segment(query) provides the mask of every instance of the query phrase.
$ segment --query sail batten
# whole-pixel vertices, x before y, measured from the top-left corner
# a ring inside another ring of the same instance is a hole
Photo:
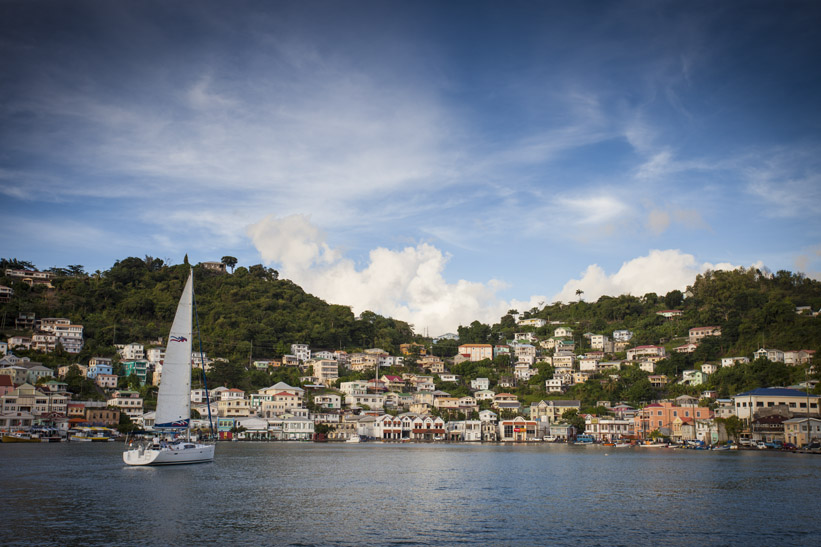
[[[190,421],[190,385],[193,327],[192,323],[193,307],[193,271],[187,280],[170,332],[162,370],[162,376],[159,388],[155,422],[155,428],[187,428]]]

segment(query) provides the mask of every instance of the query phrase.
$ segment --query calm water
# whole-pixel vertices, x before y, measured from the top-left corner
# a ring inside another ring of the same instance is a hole
[[[659,449],[621,449],[579,446],[419,445],[276,443],[220,443],[214,464],[158,468],[125,468],[121,462],[121,443],[48,445],[0,444],[0,545],[444,545],[467,544],[514,545],[696,545],[818,545],[821,540],[821,513],[818,502],[821,485],[821,456],[759,452],[705,452]]]

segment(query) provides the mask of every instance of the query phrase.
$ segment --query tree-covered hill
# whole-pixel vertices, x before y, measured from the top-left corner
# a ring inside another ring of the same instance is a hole
[[[288,353],[291,343],[308,343],[314,348],[337,349],[380,347],[389,351],[398,351],[399,344],[415,340],[411,325],[366,311],[357,320],[349,307],[330,304],[307,293],[291,281],[279,279],[275,270],[256,265],[248,268],[238,267],[232,274],[210,271],[201,266],[194,266],[196,302],[205,351],[211,355],[243,360],[268,358]],[[81,363],[92,355],[112,354],[114,343],[145,342],[167,336],[189,269],[186,264],[170,266],[150,256],[143,259],[132,257],[117,261],[108,271],[87,275],[76,265],[73,270],[54,268],[53,290],[41,285],[31,287],[10,277],[0,278],[0,283],[15,289],[11,301],[0,305],[4,319],[3,335],[14,334],[14,321],[19,313],[33,312],[38,317],[64,317],[84,326],[85,347],[78,359]],[[12,266],[21,262],[4,260],[2,274],[6,265]]]
[[[821,282],[782,270],[772,276],[755,269],[741,269],[731,271],[709,271],[698,276],[693,284],[684,292],[674,290],[662,296],[652,293],[641,295],[603,296],[594,302],[585,302],[581,293],[579,301],[570,303],[557,302],[542,308],[525,311],[522,318],[539,318],[574,326],[574,337],[581,347],[584,343],[582,335],[587,332],[611,335],[615,330],[626,329],[634,331],[634,345],[663,343],[687,336],[691,327],[720,325],[723,334],[719,339],[705,342],[704,359],[716,358],[719,354],[748,355],[762,347],[790,350],[804,349],[821,350],[821,317],[796,313],[797,306],[808,306],[817,312],[821,307]],[[551,337],[555,324],[536,329],[517,326],[512,309],[500,322],[491,326],[477,322],[459,328],[460,341],[483,343],[499,343],[512,338],[516,331],[533,330],[542,337]],[[666,319],[655,312],[666,309],[682,310],[682,316],[673,320]]]

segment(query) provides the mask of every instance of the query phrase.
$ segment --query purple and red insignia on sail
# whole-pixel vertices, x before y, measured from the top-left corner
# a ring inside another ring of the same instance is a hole
[[[187,340],[187,338],[183,336],[171,336],[170,339],[171,342],[186,342]]]

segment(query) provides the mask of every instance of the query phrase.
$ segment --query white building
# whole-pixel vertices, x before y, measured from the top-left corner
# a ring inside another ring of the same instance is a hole
[[[750,361],[748,357],[726,357],[721,359],[721,367],[731,367],[739,363],[749,363]]]
[[[476,391],[485,390],[489,390],[490,382],[488,378],[477,378],[472,380],[471,381],[471,389]]]
[[[521,326],[531,326],[537,328],[543,327],[547,325],[547,321],[545,319],[537,318],[531,318],[527,319],[521,319],[517,321],[517,324]]]
[[[122,361],[144,360],[145,356],[144,346],[142,344],[134,343],[123,345],[117,345],[118,351]]]
[[[292,344],[290,354],[296,356],[300,361],[305,362],[311,359],[311,352],[310,348],[308,344]]]
[[[631,340],[634,334],[631,330],[615,330],[612,336],[614,341],[621,342],[626,342]]]

